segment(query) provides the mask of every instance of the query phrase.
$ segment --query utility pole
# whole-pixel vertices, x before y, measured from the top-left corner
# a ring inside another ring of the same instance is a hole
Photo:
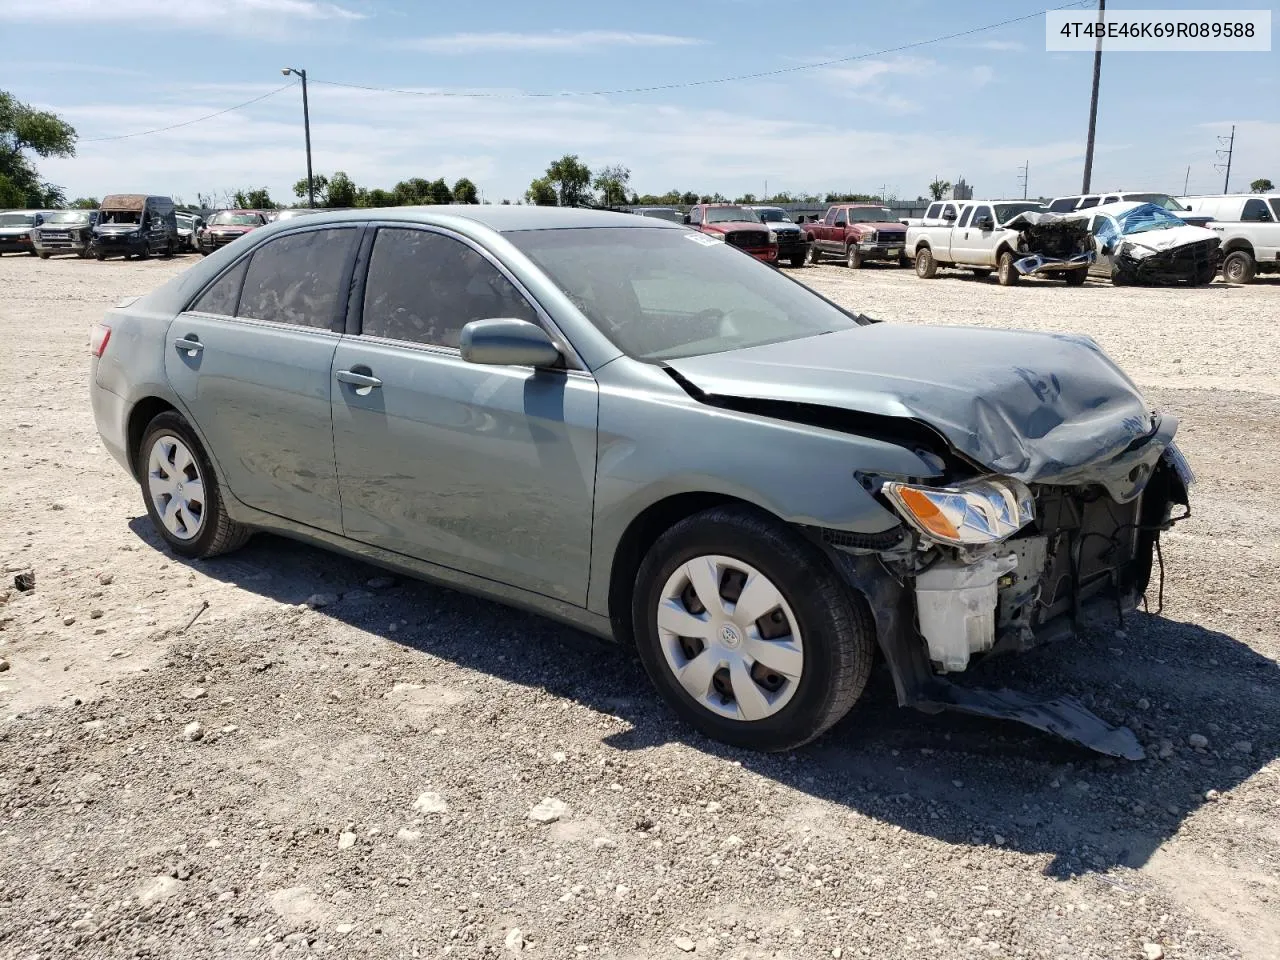
[[[308,207],[315,208],[312,166],[312,160],[309,121],[309,112],[307,88],[307,75],[305,69],[297,69],[290,67],[284,67],[281,72],[286,76],[292,74],[297,75],[301,80],[304,115],[304,128],[306,151]]]
[[[1184,187],[1183,196],[1186,196],[1188,191],[1189,177],[1191,167],[1192,166],[1188,165],[1184,179]]]
[[[1100,31],[1096,39],[1093,69],[1092,89],[1082,189],[1082,193],[1086,194],[1090,193],[1095,140],[1095,134],[1102,54],[1102,35]],[[1099,0],[1097,21],[1099,25],[1104,24],[1105,0]]]
[[[1235,125],[1231,129],[1231,133],[1229,138],[1218,137],[1220,144],[1225,138],[1228,142],[1225,150],[1221,149],[1214,151],[1219,158],[1225,157],[1225,164],[1215,164],[1215,169],[1222,169],[1225,165],[1225,172],[1223,192],[1225,194],[1229,193],[1228,188],[1233,150]]]
[[[1019,179],[1023,187],[1024,194],[1022,199],[1026,200],[1028,195],[1029,169],[1029,160],[1024,162],[1023,166],[1019,168]]]

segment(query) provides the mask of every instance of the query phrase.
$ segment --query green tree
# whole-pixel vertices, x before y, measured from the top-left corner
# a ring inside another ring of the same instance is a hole
[[[929,184],[928,189],[933,200],[941,200],[952,185],[951,182],[937,177]]]
[[[693,205],[699,203],[699,195],[693,192],[685,192],[679,196],[678,202],[683,205]]]
[[[60,188],[40,180],[36,169],[28,154],[34,154],[41,158],[75,156],[76,132],[72,126],[51,112],[36,110],[4,91],[0,91],[0,206],[18,207],[39,206],[58,206],[66,201]]]
[[[243,209],[275,209],[276,205],[270,197],[268,189],[264,188],[245,190],[237,190],[233,195],[233,200],[235,207]],[[305,180],[304,182],[304,196],[305,194]]]
[[[1269,179],[1265,178],[1261,178],[1251,182],[1250,187],[1251,192],[1256,193],[1269,193],[1275,190],[1274,183]]]
[[[727,202],[727,198],[718,192],[710,195],[703,195],[698,202],[705,203],[723,203]]]
[[[70,204],[71,208],[78,209],[96,209],[100,206],[100,202],[98,198],[88,197],[82,197],[75,200]]]
[[[365,198],[365,206],[373,208],[390,207],[397,205],[395,194],[391,191],[380,188],[374,188],[367,191]]]
[[[333,208],[349,208],[359,206],[359,199],[363,192],[344,171],[337,171],[328,179],[325,206]]]
[[[547,166],[545,179],[556,189],[559,206],[577,206],[590,201],[589,187],[592,177],[590,169],[580,161],[577,155],[566,155]]]
[[[595,177],[593,185],[596,189],[600,190],[602,203],[606,206],[620,205],[626,202],[626,196],[632,172],[625,166],[620,164],[603,167]]]
[[[525,198],[529,203],[541,206],[555,206],[557,202],[557,193],[555,187],[548,177],[534,178],[525,194]]]
[[[435,204],[448,204],[453,202],[453,194],[451,189],[443,178],[439,178],[429,183],[429,199],[427,202]]]
[[[312,179],[316,207],[327,206],[327,190],[329,179],[325,174],[314,174]],[[308,198],[307,178],[303,177],[294,184],[293,191],[299,201],[305,204]]]
[[[417,177],[397,182],[392,189],[397,205],[420,205],[432,203],[431,192],[431,183],[424,178]]]
[[[464,177],[457,180],[452,189],[452,202],[463,204],[477,204],[479,200],[477,187],[470,179]]]
[[[734,201],[741,204],[753,204],[757,202],[754,194],[750,193],[746,193]]]

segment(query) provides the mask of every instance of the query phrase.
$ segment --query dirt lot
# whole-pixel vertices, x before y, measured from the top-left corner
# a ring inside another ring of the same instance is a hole
[[[239,957],[314,952],[373,957],[769,957],[1277,958],[1280,954],[1280,534],[1274,464],[1280,461],[1280,282],[1180,291],[1027,283],[1009,290],[954,273],[926,283],[905,270],[820,267],[799,274],[827,295],[884,319],[1084,331],[1096,337],[1158,402],[1183,417],[1180,441],[1200,476],[1192,518],[1165,539],[1165,609],[1073,644],[983,666],[990,682],[1081,696],[1106,718],[1131,724],[1150,751],[1143,763],[1111,762],[1015,726],[896,710],[886,675],[833,734],[794,756],[757,756],[695,737],[663,709],[633,658],[553,624],[263,535],[234,557],[185,564],[159,550],[137,489],[98,444],[86,396],[87,332],[105,305],[153,286],[185,264],[52,261],[0,258],[0,374],[9,386],[0,421],[0,592],[19,571],[34,570],[36,590],[0,597],[0,957]],[[528,816],[547,797],[567,806],[554,823]],[[302,606],[316,592],[335,595],[321,610]]]

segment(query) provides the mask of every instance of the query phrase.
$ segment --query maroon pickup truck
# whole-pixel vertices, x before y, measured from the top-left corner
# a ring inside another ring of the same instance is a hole
[[[717,237],[730,245],[738,247],[762,262],[776,263],[778,258],[778,245],[776,237],[751,208],[733,204],[700,204],[692,207],[683,221],[702,233]]]
[[[851,268],[858,268],[867,260],[890,262],[902,266],[909,264],[904,255],[906,228],[886,207],[863,204],[846,204],[830,207],[822,221],[805,226],[809,241],[809,263],[815,263],[824,257],[838,257]]]

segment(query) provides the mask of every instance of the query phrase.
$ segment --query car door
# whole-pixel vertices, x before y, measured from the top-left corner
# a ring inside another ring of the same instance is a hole
[[[994,220],[993,208],[989,205],[984,204],[966,209],[967,222],[962,229],[958,228],[963,254],[962,263],[985,266],[995,266],[995,236],[999,229]]]
[[[1093,216],[1090,227],[1090,231],[1097,256],[1094,262],[1089,268],[1089,274],[1109,278],[1112,277],[1115,248],[1119,244],[1120,236],[1118,224],[1108,216],[1100,214]]]
[[[334,435],[345,534],[352,539],[579,605],[586,604],[595,473],[598,389],[586,369],[538,370],[527,367],[481,365],[464,362],[458,350],[460,330],[470,320],[512,316],[551,327],[549,322],[490,256],[463,238],[433,228],[382,225],[372,238],[360,306],[360,334],[344,338],[336,350],[332,396]]]
[[[848,223],[848,211],[844,208],[837,208],[829,212],[830,218],[827,230],[823,233],[823,241],[821,245],[825,251],[843,256]]]
[[[1275,262],[1280,256],[1280,223],[1272,214],[1264,200],[1256,197],[1245,200],[1240,217],[1241,222],[1247,225],[1245,233],[1253,243],[1255,260],[1259,263]]]
[[[330,393],[332,359],[343,328],[348,286],[361,231],[360,225],[299,230],[273,238],[226,270],[171,322],[165,345],[165,373],[190,417],[200,430],[231,494],[250,507],[335,533],[341,533],[341,510],[333,451]]]

